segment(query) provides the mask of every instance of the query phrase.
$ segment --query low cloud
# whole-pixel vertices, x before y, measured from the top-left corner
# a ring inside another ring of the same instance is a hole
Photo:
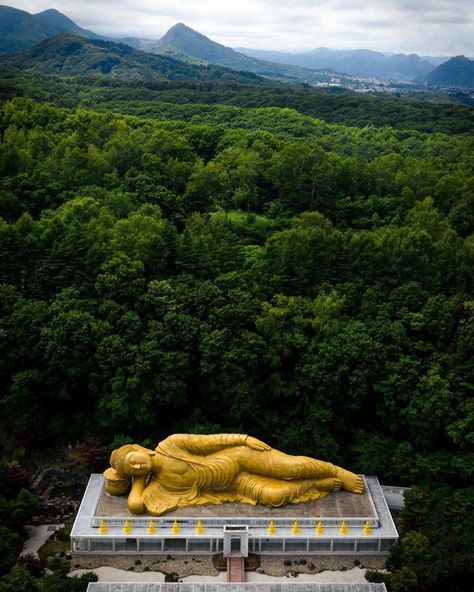
[[[265,49],[300,50],[323,46],[335,48],[366,48],[388,51],[437,55],[474,54],[474,0],[242,0],[238,2],[221,0],[182,0],[178,2],[169,0],[141,0],[139,4],[133,0],[99,0],[87,3],[83,0],[18,0],[11,2],[3,0],[3,3],[34,13],[50,8],[56,8],[83,26],[103,34],[159,37],[176,22],[183,22],[227,46],[244,46]]]

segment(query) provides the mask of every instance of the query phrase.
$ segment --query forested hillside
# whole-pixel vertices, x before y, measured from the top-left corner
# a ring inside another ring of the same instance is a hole
[[[474,88],[474,60],[461,56],[456,56],[439,66],[425,77],[426,81],[432,84],[455,87]]]
[[[362,94],[340,89],[326,90],[275,83],[258,80],[258,85],[250,78],[211,80],[183,80],[161,81],[119,80],[100,75],[81,78],[63,78],[56,76],[41,76],[6,68],[0,69],[0,99],[5,100],[20,96],[26,96],[65,107],[79,106],[159,119],[169,118],[201,122],[205,119],[224,122],[226,126],[256,127],[256,123],[251,123],[252,113],[248,108],[263,108],[276,107],[293,109],[302,114],[322,119],[327,122],[359,127],[372,126],[379,127],[388,126],[401,130],[413,130],[454,134],[474,132],[474,110],[472,106],[459,104],[453,97],[418,92],[414,97],[395,97],[385,94]],[[304,121],[312,125],[312,119],[297,118],[299,122]],[[292,135],[299,135],[299,131],[286,127]],[[243,73],[244,78],[254,76]],[[238,107],[243,109],[231,109],[227,107]],[[250,120],[244,125],[243,119]]]
[[[24,11],[7,6],[0,5],[0,52],[6,52],[21,51],[63,31],[53,24],[45,20],[39,18]]]
[[[168,56],[155,55],[133,48],[128,45],[97,39],[89,39],[69,34],[61,34],[47,39],[34,47],[23,52],[11,53],[0,53],[0,65],[43,74],[55,74],[65,76],[85,76],[98,75],[132,81],[145,80],[222,80],[232,83],[263,83],[262,79],[251,73],[241,73],[223,67],[212,65],[201,66],[183,62]]]
[[[467,107],[427,104],[422,108],[433,133],[373,126],[355,127],[327,122],[281,107],[246,105],[257,96],[242,88],[242,106],[157,104],[129,104],[131,88],[57,80],[49,90],[39,78],[3,80],[5,99],[21,92],[30,95],[4,101],[0,113],[0,338],[1,446],[5,465],[74,441],[94,437],[110,448],[131,438],[151,446],[173,431],[204,433],[222,431],[250,433],[286,451],[330,460],[362,473],[377,474],[382,481],[414,486],[404,515],[403,538],[391,557],[392,591],[461,590],[474,565],[473,383],[474,379],[474,135],[438,132],[435,109],[448,109],[454,126],[466,131]],[[208,87],[218,96],[238,98],[238,88]],[[177,89],[140,86],[137,92],[168,92],[168,99]],[[377,102],[377,110],[393,104],[404,114],[407,104]],[[183,94],[200,93],[202,105],[206,89],[190,86]]]

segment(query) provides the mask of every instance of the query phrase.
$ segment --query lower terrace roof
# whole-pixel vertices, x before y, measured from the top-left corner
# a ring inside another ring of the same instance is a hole
[[[345,492],[332,493],[316,502],[289,505],[282,508],[270,508],[245,504],[229,504],[201,506],[180,509],[159,517],[152,517],[147,515],[135,516],[128,511],[126,503],[127,497],[111,496],[105,492],[103,475],[93,474],[90,479],[71,533],[72,538],[113,538],[136,537],[144,539],[182,537],[193,539],[222,538],[224,525],[239,524],[248,526],[250,538],[320,538],[358,538],[362,539],[399,538],[380,485],[377,478],[372,476],[364,477],[367,491],[362,495],[356,495]],[[268,535],[267,531],[269,519],[273,519],[277,530],[276,535]],[[320,518],[324,527],[324,535],[315,535],[315,525]],[[362,535],[362,528],[367,519],[373,529],[370,535]],[[292,534],[291,528],[296,519],[302,531],[298,535]],[[176,519],[180,527],[180,533],[173,535],[170,527]],[[129,535],[122,534],[122,529],[127,518],[132,531]],[[195,534],[198,519],[203,521],[204,534]],[[341,536],[339,529],[342,520],[346,521],[348,533]],[[107,534],[99,534],[98,527],[103,519],[107,528]],[[156,529],[156,534],[147,534],[147,529],[151,519]]]

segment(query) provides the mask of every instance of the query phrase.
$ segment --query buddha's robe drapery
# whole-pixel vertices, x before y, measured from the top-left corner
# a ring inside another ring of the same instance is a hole
[[[259,504],[272,506],[314,500],[327,494],[327,491],[317,492],[314,483],[315,474],[319,467],[322,476],[327,476],[331,473],[335,474],[335,468],[332,464],[305,457],[293,457],[272,449],[263,452],[253,451],[245,447],[246,434],[225,434],[205,436],[178,434],[163,440],[155,449],[156,454],[173,461],[184,462],[194,475],[191,486],[179,484],[179,479],[167,477],[166,472],[151,475],[150,479],[143,492],[143,503],[151,515],[160,515],[180,507],[196,505],[215,504],[226,502],[240,502],[254,505]],[[277,504],[273,503],[268,493],[276,489],[283,492]],[[242,453],[253,471],[242,470],[241,461]]]

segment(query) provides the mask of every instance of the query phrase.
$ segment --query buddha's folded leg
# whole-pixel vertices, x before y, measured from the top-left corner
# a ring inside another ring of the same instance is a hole
[[[241,497],[243,502],[254,503],[274,507],[279,507],[291,503],[299,503],[316,500],[340,486],[340,481],[334,478],[330,478],[322,480],[308,479],[298,479],[290,481],[269,478],[247,473],[241,473],[236,482],[237,492]]]
[[[288,455],[280,451],[273,449],[266,451],[257,451],[246,448],[241,452],[240,459],[240,464],[243,470],[252,473],[275,478],[286,479],[322,479],[336,476],[336,468],[333,464],[303,456],[296,456]]]

